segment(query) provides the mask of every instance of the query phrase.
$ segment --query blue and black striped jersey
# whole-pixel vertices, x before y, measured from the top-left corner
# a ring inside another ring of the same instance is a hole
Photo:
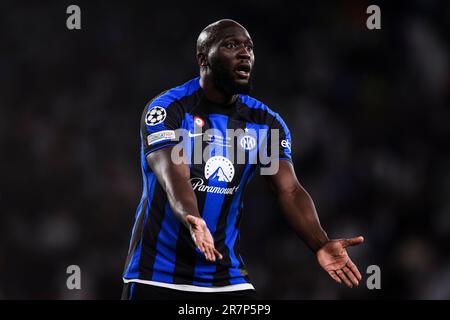
[[[245,189],[258,167],[268,167],[268,162],[261,163],[259,155],[264,147],[271,156],[271,161],[279,159],[291,160],[291,138],[288,128],[279,115],[257,100],[241,94],[234,104],[225,106],[213,103],[206,99],[197,77],[156,97],[145,107],[141,120],[141,166],[143,178],[143,193],[137,209],[123,277],[125,282],[137,282],[190,291],[232,291],[252,288],[244,263],[239,251],[239,228],[243,207],[243,196]],[[170,206],[165,193],[147,162],[146,157],[149,153],[168,146],[182,147],[190,168],[190,180],[197,199],[199,211],[214,238],[215,246],[225,258],[209,263],[195,246],[188,229],[178,221]],[[279,133],[277,153],[272,155],[271,133],[275,128]],[[235,136],[231,132],[241,132]]]

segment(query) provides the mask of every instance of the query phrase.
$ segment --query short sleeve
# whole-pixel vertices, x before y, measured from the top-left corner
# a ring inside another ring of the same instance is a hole
[[[292,162],[291,151],[291,136],[290,131],[286,124],[283,120],[279,115],[280,114],[275,114],[275,117],[271,127],[271,131],[270,136],[276,138],[278,145],[278,155],[273,154],[274,157],[278,156],[278,160],[288,160]],[[273,136],[272,131],[274,128],[278,133],[278,137]]]
[[[278,114],[274,114],[268,127],[267,135],[261,145],[260,160],[259,166],[263,168],[267,168],[273,166],[273,161],[286,160],[292,162],[291,153],[291,137],[290,132],[284,121],[282,119]]]
[[[157,98],[149,103],[144,109],[141,119],[141,137],[145,155],[146,155],[158,149],[169,146],[175,145],[178,143],[175,130],[180,129],[183,116],[181,110],[181,106],[176,102],[168,103],[162,99]]]

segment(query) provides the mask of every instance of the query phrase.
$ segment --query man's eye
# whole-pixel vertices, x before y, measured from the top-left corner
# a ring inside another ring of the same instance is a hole
[[[227,43],[226,46],[226,48],[230,49],[235,48],[235,44],[233,43]]]
[[[248,45],[246,46],[247,50],[252,51],[253,51],[253,46],[252,45]]]

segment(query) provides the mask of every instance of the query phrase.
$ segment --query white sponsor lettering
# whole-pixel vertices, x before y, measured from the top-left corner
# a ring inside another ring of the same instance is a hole
[[[196,191],[212,193],[219,194],[231,195],[235,193],[239,188],[239,186],[229,187],[228,188],[224,187],[210,186],[204,184],[204,180],[201,178],[192,178],[190,179],[192,186],[193,190]]]
[[[162,131],[161,131],[151,134],[147,137],[147,141],[149,146],[165,140],[172,140],[176,138],[175,131],[171,130],[164,130]]]
[[[286,140],[282,140],[281,143],[281,145],[283,148],[287,148],[290,152],[291,150],[291,144],[289,140],[287,138]]]

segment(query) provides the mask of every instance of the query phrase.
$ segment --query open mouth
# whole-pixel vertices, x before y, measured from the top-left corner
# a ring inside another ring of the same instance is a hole
[[[235,72],[238,76],[240,78],[244,79],[248,79],[250,76],[251,67],[250,64],[246,63],[241,63],[243,64],[240,64],[236,67]]]

